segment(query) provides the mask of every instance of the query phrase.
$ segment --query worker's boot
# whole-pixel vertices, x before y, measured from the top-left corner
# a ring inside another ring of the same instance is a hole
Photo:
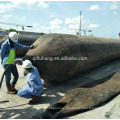
[[[11,88],[11,86],[9,87],[7,87],[7,93],[10,94],[17,94],[16,91]]]
[[[32,100],[29,101],[29,104],[32,105],[39,103],[39,97],[37,96],[32,96]]]
[[[15,85],[13,84],[11,84],[11,88],[16,92],[17,95],[18,90],[15,89]]]

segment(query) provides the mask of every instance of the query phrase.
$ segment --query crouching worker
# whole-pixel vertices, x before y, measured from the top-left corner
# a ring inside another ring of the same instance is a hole
[[[43,92],[43,87],[39,73],[37,68],[32,65],[31,61],[27,60],[23,61],[21,61],[22,66],[24,69],[24,75],[26,78],[28,85],[26,86],[21,90],[19,90],[17,94],[18,94],[18,96],[29,99],[30,98],[31,98],[33,99],[29,101],[29,104],[35,104],[39,102],[39,98]],[[19,65],[20,63],[19,59],[18,61],[16,59],[16,63],[17,63],[17,61]]]

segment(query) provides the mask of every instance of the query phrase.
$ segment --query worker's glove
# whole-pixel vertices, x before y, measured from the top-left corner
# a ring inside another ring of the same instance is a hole
[[[22,60],[18,59],[15,59],[14,62],[14,64],[22,65]]]
[[[34,47],[34,45],[32,45],[28,48],[31,49],[35,48]]]

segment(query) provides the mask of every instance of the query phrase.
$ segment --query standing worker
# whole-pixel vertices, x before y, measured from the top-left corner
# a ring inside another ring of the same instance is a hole
[[[24,75],[26,78],[28,85],[26,86],[21,90],[19,90],[17,94],[18,94],[18,96],[29,99],[30,98],[31,98],[33,99],[29,101],[29,104],[35,104],[39,102],[39,98],[40,96],[43,92],[43,86],[39,73],[37,68],[32,65],[31,61],[27,60],[23,61],[23,65],[22,62],[18,60],[18,61],[16,60],[15,62],[19,64],[22,64],[22,66],[24,69]]]
[[[16,91],[15,86],[17,82],[19,76],[18,73],[16,66],[17,65],[13,65],[14,61],[16,57],[16,48],[20,48],[29,49],[29,47],[31,49],[35,46],[31,45],[30,47],[29,46],[25,46],[18,43],[17,44],[18,40],[18,34],[15,32],[10,32],[9,35],[8,39],[1,45],[1,61],[2,59],[1,63],[5,70],[7,66],[10,65],[5,74],[6,85],[7,89],[7,93],[12,94],[17,94],[17,89]],[[10,84],[11,77],[11,73],[12,73],[14,78],[13,79],[12,83]]]

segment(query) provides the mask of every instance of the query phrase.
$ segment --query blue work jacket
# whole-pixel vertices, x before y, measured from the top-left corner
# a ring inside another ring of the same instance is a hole
[[[37,92],[42,91],[43,91],[43,86],[39,73],[37,68],[35,67],[33,67],[32,71],[25,76],[30,89],[32,89],[34,91],[39,91]]]
[[[11,46],[9,40],[7,39],[1,46],[1,63],[4,68],[4,66],[9,56],[10,50],[11,50]],[[22,45],[18,43],[14,42],[15,56],[16,59],[16,48],[20,48],[29,49],[29,46]]]

